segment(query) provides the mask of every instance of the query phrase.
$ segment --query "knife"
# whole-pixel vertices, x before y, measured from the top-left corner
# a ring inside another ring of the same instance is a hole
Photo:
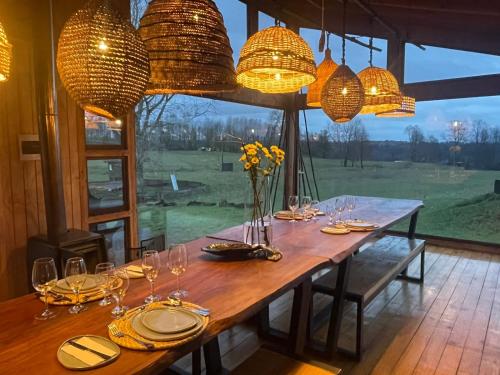
[[[105,360],[110,360],[112,357],[105,354],[92,349],[77,343],[73,340],[68,340],[67,343],[79,349],[83,350],[88,351],[99,356],[100,357]]]

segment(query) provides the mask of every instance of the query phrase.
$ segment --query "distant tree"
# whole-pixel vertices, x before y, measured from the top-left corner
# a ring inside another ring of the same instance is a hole
[[[481,120],[474,120],[471,125],[471,139],[473,143],[478,144],[483,144],[488,142],[489,138],[489,127],[487,123],[485,121]]]
[[[425,140],[424,134],[421,129],[418,125],[408,125],[405,130],[408,137],[409,147],[410,161],[414,162],[418,161],[419,149],[421,145]]]

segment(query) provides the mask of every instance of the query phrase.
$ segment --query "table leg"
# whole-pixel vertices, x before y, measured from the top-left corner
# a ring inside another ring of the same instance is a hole
[[[201,375],[201,350],[199,349],[197,349],[192,352],[192,375]]]
[[[291,354],[300,356],[303,355],[306,341],[309,322],[309,308],[311,300],[312,290],[312,280],[310,276],[302,283],[294,289],[294,295],[291,318],[290,325],[289,350]]]
[[[411,216],[407,237],[410,239],[414,239],[415,237],[416,228],[417,224],[418,216],[419,211],[417,211]],[[408,268],[405,268],[402,272],[403,277],[408,277]]]
[[[336,285],[330,319],[329,328],[326,346],[327,353],[333,355],[337,349],[343,314],[345,295],[349,278],[352,256],[349,256],[338,265],[338,269]]]
[[[222,362],[221,358],[219,344],[217,335],[216,337],[204,345],[203,344],[203,349],[207,375],[215,375],[219,374],[223,372]]]

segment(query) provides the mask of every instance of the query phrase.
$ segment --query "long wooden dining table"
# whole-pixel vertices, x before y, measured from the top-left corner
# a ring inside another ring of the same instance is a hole
[[[337,288],[340,294],[344,292],[351,258],[355,251],[374,236],[404,219],[411,217],[409,236],[414,234],[418,211],[423,205],[421,201],[413,200],[357,197],[357,205],[352,216],[379,224],[379,228],[372,232],[358,232],[345,235],[331,235],[320,232],[320,228],[327,224],[328,218],[320,215],[317,221],[301,222],[273,221],[273,245],[279,248],[284,257],[278,262],[256,259],[240,261],[225,261],[200,251],[201,247],[221,240],[205,237],[187,243],[189,266],[186,273],[181,277],[181,286],[189,292],[189,301],[211,310],[210,321],[205,332],[198,338],[174,350],[146,351],[136,351],[122,348],[120,357],[110,365],[87,372],[103,374],[155,373],[173,364],[177,359],[205,345],[206,360],[216,362],[208,364],[211,369],[219,369],[217,335],[265,310],[272,301],[290,290],[295,290],[294,305],[292,310],[290,348],[293,353],[302,353],[306,328],[311,276],[319,271],[336,263],[340,267],[339,278],[344,278]],[[2,374],[29,373],[58,374],[71,372],[61,366],[56,357],[57,348],[67,339],[74,336],[88,334],[107,336],[107,326],[112,320],[110,313],[112,307],[99,307],[96,302],[88,304],[89,309],[77,315],[67,314],[67,307],[51,307],[59,313],[56,318],[46,321],[38,321],[33,318],[44,306],[32,293],[0,303],[0,361]],[[144,279],[131,279],[125,302],[131,307],[141,305],[149,290],[149,283]],[[166,270],[167,251],[161,254],[163,268],[156,283],[158,293],[164,297],[176,287],[175,277]],[[242,227],[238,226],[218,232],[212,237],[237,241],[242,240]],[[343,295],[339,294],[334,308],[338,321],[343,309]],[[323,209],[334,202],[333,198],[321,203]],[[335,342],[329,342],[329,349],[334,348]]]

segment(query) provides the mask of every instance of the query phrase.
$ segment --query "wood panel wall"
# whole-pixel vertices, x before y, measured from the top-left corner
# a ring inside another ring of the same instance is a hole
[[[13,60],[10,80],[0,84],[0,300],[4,300],[27,292],[26,247],[27,239],[31,236],[46,232],[46,226],[41,167],[40,161],[22,161],[20,157],[18,136],[23,135],[38,134],[37,118],[33,74],[33,40],[30,25],[30,16],[29,1],[9,0],[1,0],[0,5],[0,21],[4,26],[10,42],[13,46]],[[82,177],[86,176],[81,163],[83,151],[83,113],[61,87],[59,96],[60,134],[67,219],[69,228],[83,228],[86,219],[82,213]]]

